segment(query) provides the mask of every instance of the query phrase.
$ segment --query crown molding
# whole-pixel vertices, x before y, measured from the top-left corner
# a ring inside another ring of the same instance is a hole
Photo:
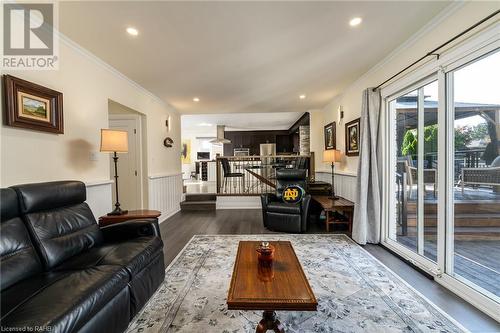
[[[56,30],[56,34],[62,42],[81,55],[87,58],[100,67],[106,70],[113,75],[118,78],[125,81],[151,98],[155,101],[159,103],[164,106],[175,114],[179,114],[179,112],[171,105],[136,82],[91,52],[58,30]]]

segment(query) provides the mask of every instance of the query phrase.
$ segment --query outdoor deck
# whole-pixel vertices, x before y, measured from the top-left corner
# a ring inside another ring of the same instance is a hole
[[[496,192],[490,188],[466,188],[463,194],[460,188],[454,188],[454,270],[455,274],[483,288],[496,295],[500,296],[500,244],[500,192]],[[437,198],[432,191],[427,190],[425,194],[424,201],[424,256],[434,261],[437,259]],[[417,207],[416,192],[415,189],[406,204],[406,225],[398,224],[396,241],[417,252]]]
[[[500,259],[500,240],[456,240],[454,243],[454,270],[455,274],[464,278],[500,297]],[[430,259],[436,261],[437,257],[437,252],[435,240],[426,241],[424,243],[424,255]],[[416,247],[417,241],[415,236],[398,236],[397,241],[415,251]]]

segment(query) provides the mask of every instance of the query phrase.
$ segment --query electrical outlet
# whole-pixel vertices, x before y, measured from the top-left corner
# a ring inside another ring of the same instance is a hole
[[[95,151],[91,151],[89,154],[89,160],[92,161],[98,161],[99,159],[99,152]]]

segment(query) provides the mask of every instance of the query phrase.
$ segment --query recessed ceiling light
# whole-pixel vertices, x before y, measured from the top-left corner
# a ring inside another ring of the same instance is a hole
[[[198,102],[201,100],[197,97],[194,97],[193,100],[194,102]]]
[[[361,24],[362,20],[362,18],[358,17],[354,17],[356,18],[352,18],[349,22],[350,26],[352,26],[353,27],[358,25]]]
[[[201,123],[199,124],[197,125],[199,126],[206,127],[210,127],[213,125],[209,123]]]
[[[137,29],[132,27],[128,27],[126,30],[128,34],[132,35],[133,36],[137,36],[139,33]]]
[[[298,97],[301,99],[305,99],[306,97],[307,96],[303,94]]]

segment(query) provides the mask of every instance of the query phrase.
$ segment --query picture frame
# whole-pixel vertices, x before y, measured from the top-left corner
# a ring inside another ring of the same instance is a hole
[[[337,149],[336,148],[336,122],[332,122],[324,126],[324,130],[325,150]]]
[[[9,75],[3,75],[4,88],[5,112],[4,125],[57,134],[64,134],[63,107],[63,95],[62,93],[40,85]]]
[[[359,156],[360,132],[360,118],[350,121],[345,124],[345,156]]]

